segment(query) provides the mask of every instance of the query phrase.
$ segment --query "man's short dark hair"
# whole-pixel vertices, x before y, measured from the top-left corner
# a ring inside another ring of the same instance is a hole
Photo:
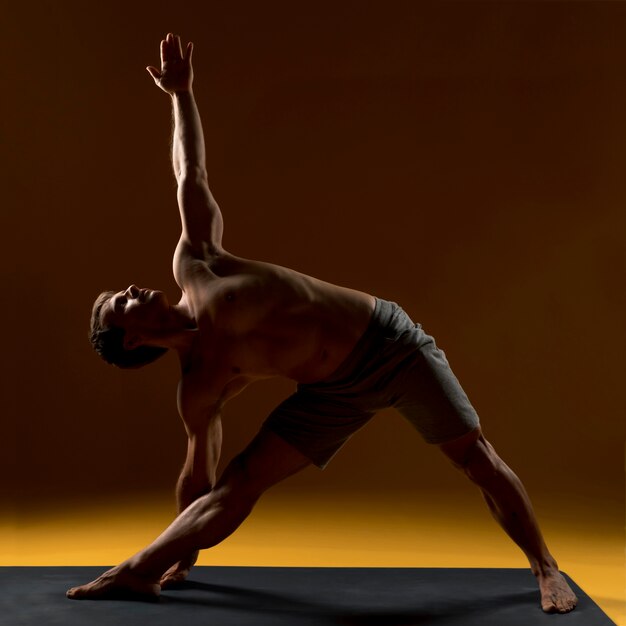
[[[167,352],[167,348],[151,346],[140,346],[131,350],[126,350],[123,345],[125,329],[114,326],[103,326],[101,318],[101,310],[103,306],[117,292],[111,291],[104,291],[96,299],[92,309],[89,338],[96,352],[108,363],[123,369],[132,369],[140,367],[154,361]]]

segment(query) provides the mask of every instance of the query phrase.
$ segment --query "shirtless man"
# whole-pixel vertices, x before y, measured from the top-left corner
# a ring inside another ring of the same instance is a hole
[[[480,488],[493,516],[526,555],[538,581],[543,611],[564,613],[574,609],[577,600],[547,548],[524,487],[484,437],[475,412],[434,341],[398,305],[355,290],[336,286],[281,266],[241,258],[222,248],[223,215],[208,188],[203,133],[192,89],[192,43],[183,50],[178,36],[170,34],[161,43],[161,69],[147,67],[156,84],[171,97],[174,115],[173,166],[177,182],[182,232],[173,260],[173,272],[183,296],[172,306],[162,292],[131,287],[118,293],[106,292],[97,298],[92,315],[92,344],[104,359],[121,367],[139,367],[170,349],[177,352],[182,372],[178,390],[178,407],[188,435],[188,454],[177,485],[178,518],[149,546],[87,585],[69,589],[69,598],[109,598],[121,595],[158,596],[160,589],[185,578],[201,550],[215,545],[234,532],[266,489],[313,463],[322,469],[348,438],[381,408],[394,406]],[[218,480],[215,474],[222,441],[221,410],[225,402],[256,380],[280,375],[298,382],[298,391],[274,410],[250,445],[232,460]]]

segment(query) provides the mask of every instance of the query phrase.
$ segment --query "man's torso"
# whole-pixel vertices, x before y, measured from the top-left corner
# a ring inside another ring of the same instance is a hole
[[[182,368],[193,387],[210,383],[222,388],[228,386],[237,392],[253,380],[275,376],[284,376],[300,382],[313,382],[325,379],[342,363],[366,329],[374,308],[375,298],[369,294],[329,283],[278,265],[247,259],[224,252],[205,261],[187,259],[184,274],[174,271],[184,293],[181,303],[186,303],[194,315],[198,328],[198,334],[191,351],[183,359]]]

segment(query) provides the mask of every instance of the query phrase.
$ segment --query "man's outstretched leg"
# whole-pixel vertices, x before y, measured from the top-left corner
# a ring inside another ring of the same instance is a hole
[[[311,461],[277,435],[267,430],[262,430],[245,450],[231,461],[213,490],[206,495],[199,498],[180,514],[174,521],[151,545],[87,585],[68,589],[67,596],[73,599],[102,599],[124,596],[158,597],[160,591],[159,580],[164,572],[173,564],[194,551],[214,546],[234,532],[249,514],[262,493],[275,484],[310,465]]]
[[[577,598],[559,571],[557,563],[547,548],[528,496],[520,480],[500,458],[481,432],[479,428],[456,440],[439,446],[458,468],[463,470],[467,475],[481,490],[493,516],[507,533],[524,552],[529,560],[532,572],[537,578],[540,587],[542,607],[545,612],[570,612],[577,605]]]

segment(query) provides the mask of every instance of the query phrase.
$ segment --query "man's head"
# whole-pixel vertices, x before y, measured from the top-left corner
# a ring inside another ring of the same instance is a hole
[[[106,291],[100,294],[95,301],[92,310],[90,329],[90,340],[97,353],[107,362],[126,369],[140,367],[157,359],[166,352],[167,348],[155,345],[160,329],[168,318],[169,312],[169,305],[165,296],[162,292],[139,288],[132,284],[127,290],[118,292]]]

